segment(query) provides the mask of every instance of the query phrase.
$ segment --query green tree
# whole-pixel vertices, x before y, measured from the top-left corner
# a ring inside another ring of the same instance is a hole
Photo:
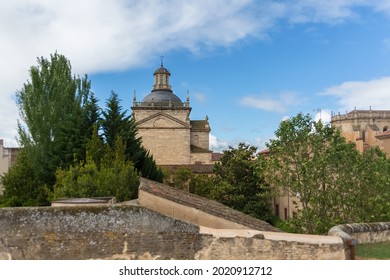
[[[112,148],[114,147],[117,136],[122,136],[126,128],[124,127],[129,119],[126,115],[126,109],[124,112],[120,104],[120,100],[117,94],[113,90],[110,96],[106,103],[106,108],[103,112],[103,119],[102,123],[103,135],[107,144]]]
[[[58,167],[65,167],[72,163],[74,158],[81,158],[85,152],[86,141],[85,132],[87,128],[85,106],[90,98],[90,83],[86,76],[82,78],[72,75],[70,62],[62,55],[55,53],[48,59],[42,57],[38,59],[38,65],[30,67],[30,80],[26,82],[21,90],[16,93],[16,98],[22,122],[18,123],[19,142],[23,149],[22,155],[18,160],[15,166],[4,177],[5,194],[3,199],[11,201],[16,197],[29,197],[24,203],[20,198],[17,204],[7,203],[11,205],[44,205],[49,203],[43,193],[45,188],[51,189],[55,182],[55,172]],[[28,191],[22,187],[16,188],[17,182],[28,182]],[[28,172],[20,172],[28,167]]]
[[[141,139],[137,136],[138,132],[135,123],[134,118],[126,115],[127,111],[123,111],[120,105],[120,100],[115,92],[112,91],[110,97],[106,103],[106,109],[103,113],[102,127],[103,129],[103,135],[107,145],[112,148],[117,137],[123,139],[126,149],[125,151],[126,159],[132,161],[141,176],[157,181],[162,182],[163,178],[163,173],[157,166],[153,158],[146,149],[142,146]]]
[[[252,146],[240,143],[237,148],[230,147],[225,151],[219,163],[214,166],[214,174],[210,176],[205,174],[193,174],[191,170],[187,168],[178,168],[176,171],[164,170],[164,182],[170,185],[190,192],[203,197],[217,201],[227,206],[259,219],[267,221],[271,221],[273,217],[271,213],[271,208],[270,201],[273,194],[270,187],[265,183],[264,176],[265,163],[263,159],[256,156],[256,148]]]
[[[294,195],[299,202],[296,206],[298,215],[291,222],[295,231],[301,231],[309,233],[326,233],[332,226],[342,223],[368,221],[366,215],[375,212],[374,206],[372,196],[378,199],[383,196],[379,191],[384,189],[384,182],[388,180],[389,173],[381,173],[379,166],[385,169],[388,163],[378,151],[376,153],[368,152],[364,155],[360,155],[353,144],[347,143],[337,130],[328,125],[312,120],[310,115],[297,114],[297,116],[283,121],[275,133],[276,139],[271,140],[268,146],[270,150],[270,156],[267,160],[266,169],[267,182],[280,191]],[[367,195],[374,192],[377,196]],[[377,176],[374,180],[371,176]],[[370,183],[370,177],[374,183]]]
[[[212,199],[214,197],[218,197],[211,191],[215,190],[213,181],[213,177],[207,174],[195,174],[191,179],[189,183],[189,188],[190,192],[200,196]]]
[[[360,197],[356,201],[356,210],[359,221],[368,222],[377,222],[390,220],[390,159],[386,158],[386,156],[377,146],[366,151],[363,155],[359,163],[358,174],[359,174],[355,189],[358,191],[355,195]]]
[[[102,120],[101,115],[101,109],[98,104],[99,100],[95,97],[93,93],[91,93],[84,107],[84,111],[85,121],[83,122],[85,125],[85,130],[84,128],[85,134],[85,141],[87,144],[89,140],[93,136],[95,128],[98,132],[99,131],[101,124]],[[84,149],[84,153],[85,155],[85,151]]]
[[[46,191],[45,192],[46,185],[40,178],[39,174],[37,174],[38,170],[34,164],[29,158],[34,157],[38,156],[29,154],[35,152],[35,150],[23,150],[20,151],[17,164],[10,169],[4,176],[0,178],[5,188],[3,196],[0,196],[0,205],[8,207],[23,206],[45,205],[48,203]]]
[[[166,175],[164,177],[164,181],[165,183],[182,190],[190,191],[190,182],[195,176],[191,170],[187,167],[180,167],[175,170],[171,172],[166,171]]]
[[[91,140],[88,146],[86,160],[78,162],[66,169],[59,169],[56,174],[57,180],[50,198],[55,199],[70,197],[92,197],[115,196],[118,202],[136,198],[138,194],[139,179],[135,170],[133,163],[125,160],[125,146],[120,137],[118,137],[113,149],[107,146],[101,158],[100,150],[96,156],[96,147],[103,147],[103,143],[97,143],[101,141],[96,134]]]
[[[266,221],[270,221],[272,217],[270,209],[270,202],[271,194],[270,189],[264,180],[262,159],[256,157],[256,148],[240,142],[237,149],[232,147],[224,151],[223,155],[219,163],[216,164],[214,168],[215,177],[213,179],[213,189],[209,191],[211,196],[218,201],[230,207],[243,212],[252,216]]]

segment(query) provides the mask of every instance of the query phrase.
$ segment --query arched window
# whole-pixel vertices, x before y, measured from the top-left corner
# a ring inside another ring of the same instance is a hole
[[[366,139],[366,132],[363,130],[361,134],[361,137],[363,141],[364,143]]]
[[[388,126],[386,126],[383,128],[383,132],[387,132],[389,130]]]

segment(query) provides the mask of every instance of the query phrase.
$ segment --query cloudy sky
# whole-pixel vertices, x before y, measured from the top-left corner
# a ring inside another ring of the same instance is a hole
[[[164,65],[171,73],[171,82],[174,93],[184,100],[189,92],[192,108],[191,119],[202,119],[208,115],[212,130],[210,139],[214,150],[220,150],[244,141],[262,149],[273,135],[281,120],[301,112],[328,120],[332,111],[344,113],[355,109],[390,109],[390,0],[268,0],[193,1],[69,0],[2,0],[0,4],[0,53],[2,57],[0,73],[0,138],[5,139],[7,147],[17,145],[16,125],[19,113],[15,104],[15,94],[29,78],[28,73],[30,66],[35,65],[37,57],[48,57],[56,51],[64,55],[71,61],[73,72],[80,75],[88,74],[94,92],[103,107],[112,90],[119,94],[123,105],[130,113],[134,89],[139,101],[152,90],[154,70],[160,66],[160,56],[164,55]]]

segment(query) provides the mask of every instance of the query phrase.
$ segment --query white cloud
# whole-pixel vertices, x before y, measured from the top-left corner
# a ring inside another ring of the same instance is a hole
[[[224,150],[228,149],[229,145],[226,141],[223,141],[219,139],[214,135],[213,134],[209,134],[209,145],[211,150],[215,152],[221,152]]]
[[[266,0],[261,2],[250,0],[209,1],[205,0],[138,1],[132,0],[82,0],[53,1],[45,0],[14,0],[0,2],[0,54],[2,54],[2,68],[0,72],[0,97],[3,103],[0,112],[0,138],[15,138],[8,126],[14,127],[17,110],[11,98],[16,89],[20,89],[28,77],[28,68],[36,63],[36,57],[48,57],[50,53],[57,51],[71,60],[74,72],[81,75],[106,71],[119,70],[147,64],[159,54],[178,49],[185,49],[197,54],[219,47],[228,47],[239,41],[248,37],[265,38],[269,30],[280,20],[296,23],[322,22],[329,23],[338,22],[354,18],[358,15],[358,7],[366,6],[383,13],[390,14],[390,1],[348,0],[333,1],[323,0],[314,0],[278,1]],[[244,102],[252,101],[259,108],[267,110],[286,110],[280,100],[264,99],[249,99]]]
[[[266,144],[268,140],[268,139],[266,140],[262,138],[255,138],[255,139],[251,145],[257,147],[258,151],[259,152],[265,149],[266,148]]]
[[[327,124],[330,123],[331,119],[331,110],[327,109],[320,109],[315,115],[314,119],[317,123],[320,119],[323,123]]]
[[[350,81],[337,85],[327,88],[321,95],[333,96],[338,99],[339,109],[341,111],[347,110],[351,110],[355,108],[360,109],[369,109],[370,105],[374,109],[388,109],[389,106],[388,103],[390,99],[390,77],[384,77],[368,81]]]
[[[292,92],[284,92],[273,98],[269,98],[267,95],[255,96],[247,96],[242,98],[239,102],[241,105],[255,108],[267,111],[282,113],[287,111],[289,107],[294,106],[298,104],[302,104],[303,100],[300,100],[296,94]]]
[[[5,146],[10,147],[14,147],[18,146],[17,139],[16,141],[17,129],[16,131],[17,125],[18,112],[16,109],[15,101],[9,96],[5,96],[0,103],[0,115],[1,119],[0,124],[1,124],[0,133],[0,139],[5,139]]]
[[[289,18],[291,22],[296,23],[321,22],[333,24],[337,23],[353,18],[357,16],[357,13],[353,11],[355,7],[364,6],[368,5],[368,1],[350,0],[340,0],[336,1],[322,0],[300,0],[295,2],[288,6],[290,14]]]
[[[260,24],[247,8],[251,1],[246,0],[216,1],[161,1],[83,0],[52,1],[44,0],[14,0],[0,2],[0,52],[2,56],[2,68],[0,72],[0,97],[2,101],[0,113],[0,138],[13,139],[15,134],[10,127],[16,127],[17,109],[12,101],[12,97],[28,78],[28,70],[31,65],[36,65],[36,57],[47,57],[56,51],[64,55],[71,61],[74,73],[82,75],[86,73],[90,74],[105,71],[118,70],[146,64],[157,55],[175,49],[187,49],[195,53],[221,46],[229,46],[238,40],[261,32]]]

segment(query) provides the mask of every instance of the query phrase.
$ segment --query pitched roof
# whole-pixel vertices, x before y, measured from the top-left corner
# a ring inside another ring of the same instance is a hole
[[[217,161],[221,161],[220,160],[223,155],[223,153],[212,153],[212,160],[213,162]]]
[[[266,148],[267,149],[264,149],[257,154],[259,155],[266,155],[270,154],[270,149]]]
[[[140,186],[139,189],[154,195],[188,207],[194,208],[214,216],[240,224],[255,230],[266,231],[279,232],[282,231],[265,222],[228,207],[218,202],[201,197],[172,187],[143,178],[141,178]]]
[[[375,136],[375,137],[379,139],[383,139],[390,138],[390,131],[387,131],[380,133]]]

